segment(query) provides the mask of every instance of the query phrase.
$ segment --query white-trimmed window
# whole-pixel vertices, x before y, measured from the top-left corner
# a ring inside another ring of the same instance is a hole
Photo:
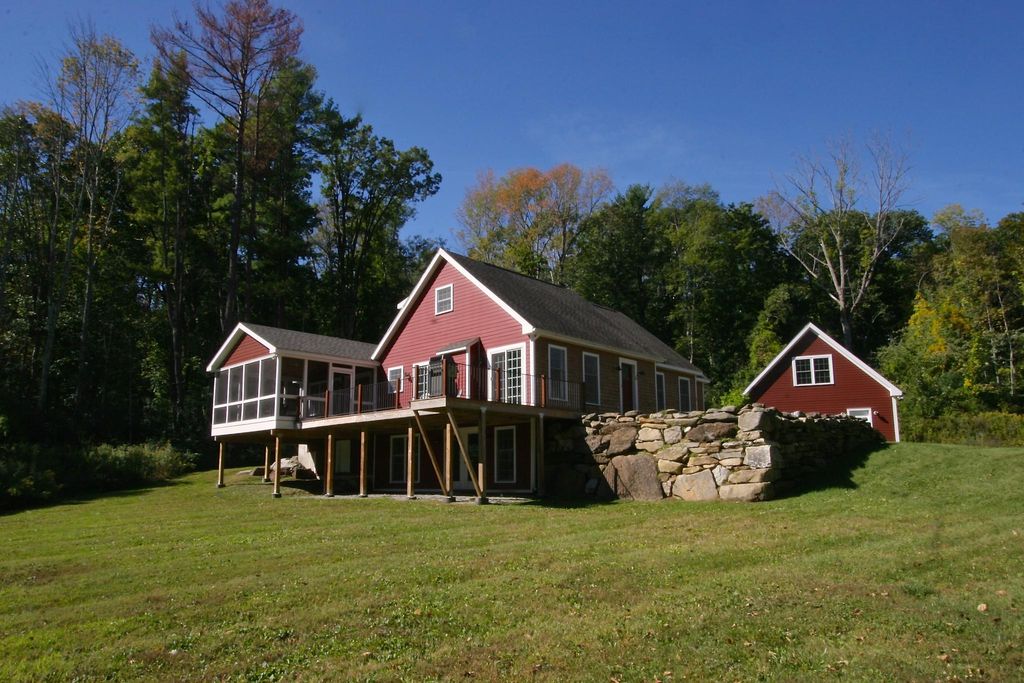
[[[391,483],[402,483],[406,482],[407,434],[390,435],[390,474],[389,479]],[[414,482],[418,483],[420,479],[420,439],[417,434],[414,438],[414,455],[413,459],[414,467]]]
[[[418,398],[427,398],[429,395],[429,363],[414,364],[414,369],[416,381],[416,392],[415,396]]]
[[[516,426],[495,427],[495,483],[514,483],[516,479]]]
[[[453,284],[448,284],[435,289],[435,315],[438,315],[453,311]]]
[[[678,409],[681,411],[688,411],[692,410],[690,382],[688,378],[682,377],[678,377]]]
[[[523,401],[523,361],[525,345],[521,344],[515,346],[498,349],[487,350],[490,361],[489,383],[491,400],[520,405]]]
[[[596,354],[587,352],[583,352],[582,357],[583,377],[585,397],[584,398],[587,405],[599,405],[601,393],[600,388],[600,357]]]
[[[793,359],[793,380],[795,386],[833,384],[832,357],[830,353],[829,355],[801,356]]]
[[[548,386],[549,397],[554,400],[564,401],[568,400],[568,389],[567,350],[565,347],[549,345],[548,349],[549,361],[549,388]]]
[[[404,390],[403,366],[388,368],[387,374],[389,385],[388,393],[400,393]]]
[[[864,420],[873,426],[873,410],[870,408],[848,408],[846,412],[848,416]]]
[[[655,372],[656,388],[656,411],[663,411],[666,407],[666,394],[665,375],[661,372]]]

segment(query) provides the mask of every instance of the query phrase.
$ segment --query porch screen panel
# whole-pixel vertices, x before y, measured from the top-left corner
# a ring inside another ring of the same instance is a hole
[[[298,400],[299,394],[303,387],[303,377],[306,363],[301,359],[289,358],[283,358],[281,362],[281,392],[282,396],[281,415],[285,416],[294,417],[298,415]]]
[[[262,418],[274,416],[277,363],[277,358],[264,359],[260,363],[260,386],[259,417]]]

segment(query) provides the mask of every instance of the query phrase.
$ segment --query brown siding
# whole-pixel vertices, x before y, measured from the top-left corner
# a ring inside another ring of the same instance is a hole
[[[895,418],[893,414],[892,401],[889,391],[809,330],[793,348],[751,392],[751,400],[788,412],[798,411],[828,414],[845,414],[849,408],[869,408],[876,413],[873,417],[873,426],[889,441],[895,441]],[[832,355],[833,384],[796,386],[793,379],[792,362],[795,357],[809,355]]]
[[[264,356],[270,353],[269,349],[249,335],[245,335],[236,345],[222,366],[226,366],[247,361]]]

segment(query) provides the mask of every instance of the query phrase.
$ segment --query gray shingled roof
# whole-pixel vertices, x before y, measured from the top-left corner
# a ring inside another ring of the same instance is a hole
[[[460,265],[537,329],[555,334],[653,357],[666,364],[686,369],[698,374],[702,371],[632,319],[618,311],[592,303],[570,289],[545,282],[502,268],[471,259],[465,256],[446,252]]]
[[[277,348],[278,352],[291,352],[369,361],[375,348],[374,344],[340,338],[249,323],[241,323],[247,328]]]

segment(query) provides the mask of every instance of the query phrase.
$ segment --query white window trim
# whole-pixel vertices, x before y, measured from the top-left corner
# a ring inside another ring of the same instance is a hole
[[[794,387],[815,386],[820,386],[831,385],[835,383],[835,377],[832,354],[820,354],[816,355],[806,355],[794,357],[791,362],[792,381]],[[814,359],[827,358],[829,366],[829,382],[815,382]],[[802,384],[798,383],[797,376],[796,362],[800,360],[810,360],[812,380],[810,383]]]
[[[503,426],[495,427],[494,432],[494,469],[495,483],[515,483],[517,480],[517,446],[516,427],[513,425],[509,426]],[[498,479],[498,431],[512,431],[512,479]]]
[[[656,370],[655,375],[655,393],[656,411],[661,411],[667,409],[667,387],[665,383],[666,382],[664,373]],[[661,404],[658,406],[658,389],[659,381],[660,379],[661,391]]]
[[[583,397],[585,405],[601,405],[601,364],[600,355],[594,353],[583,351],[581,359],[581,379],[584,384],[586,383],[586,359],[590,357],[596,360],[597,375],[596,390],[597,401],[595,403],[587,402],[586,396]],[[584,386],[584,393],[586,393],[586,386]]]
[[[548,388],[549,396],[552,400],[561,401],[568,401],[568,382],[569,378],[568,365],[568,349],[563,346],[548,344]],[[563,367],[565,374],[564,380],[556,380],[553,375],[552,368],[552,354],[556,350],[561,352],[563,360]],[[555,393],[555,387],[558,387],[558,394]]]
[[[618,361],[620,369],[619,378],[619,413],[624,412],[624,398],[622,388],[622,378],[621,367],[624,363],[633,366],[633,392],[634,410],[639,410],[640,401],[639,403],[638,366],[637,361],[621,357],[619,357]]]
[[[528,400],[531,395],[532,389],[528,388],[530,383],[528,381],[530,375],[527,374],[526,344],[523,342],[504,346],[484,349],[486,364],[488,370],[487,393],[489,397],[494,395],[493,378],[493,368],[491,368],[491,359],[494,353],[503,353],[512,350],[520,349],[521,357],[521,366],[520,405],[531,405]],[[536,405],[535,400],[532,405]]]
[[[398,393],[404,393],[404,383],[405,379],[404,372],[404,365],[399,366],[395,366],[387,369],[387,381],[390,382],[392,381],[390,377],[391,373],[396,370],[399,372]]]
[[[866,412],[867,416],[867,423],[873,427],[873,416],[874,412],[872,408],[863,407],[865,408],[849,408],[846,410],[846,414],[851,417],[854,417],[860,419],[864,419],[859,416],[852,413],[859,412]]]
[[[454,295],[453,284],[448,284],[435,288],[435,316],[452,312],[454,309]],[[440,298],[440,293],[444,290],[448,290],[448,296],[449,308],[446,310],[439,310]]]
[[[399,479],[394,479],[394,474],[392,466],[394,451],[393,444],[395,440],[400,440],[404,441],[408,438],[406,434],[392,434],[389,438],[388,464],[389,470],[388,474],[389,478],[389,483],[393,484],[406,482],[405,476]],[[420,459],[421,449],[421,441],[417,433],[414,437],[415,446],[413,467],[416,475],[413,483],[420,483],[421,465]],[[403,460],[403,470],[407,465],[407,444],[402,448]]]
[[[690,380],[686,377],[678,377],[677,381],[678,401],[678,409],[683,410],[684,403],[683,399],[684,395],[683,387],[685,386],[686,408],[687,411],[693,410],[694,401],[692,397]]]

